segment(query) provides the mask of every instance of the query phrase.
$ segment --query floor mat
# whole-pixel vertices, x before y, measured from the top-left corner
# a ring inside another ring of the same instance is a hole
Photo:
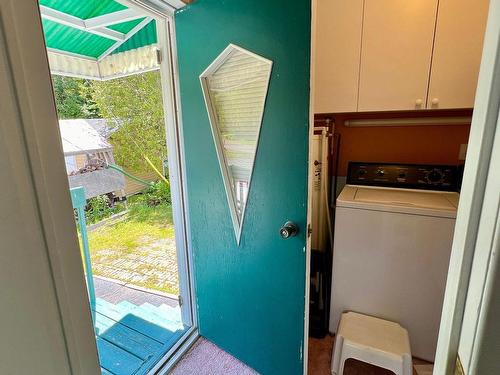
[[[170,375],[257,375],[259,374],[241,362],[237,359],[203,338],[200,338],[195,344],[174,368]]]

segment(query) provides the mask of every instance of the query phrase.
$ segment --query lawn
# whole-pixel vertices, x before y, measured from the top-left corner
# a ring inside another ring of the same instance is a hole
[[[103,225],[98,228],[88,232],[89,244],[94,275],[114,279],[137,286],[177,295],[179,293],[176,249],[171,205],[161,204],[153,207],[132,201],[129,205],[129,210],[123,217],[117,220],[109,220]]]

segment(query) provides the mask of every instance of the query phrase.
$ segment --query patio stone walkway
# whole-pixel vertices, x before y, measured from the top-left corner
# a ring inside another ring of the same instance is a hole
[[[154,306],[159,306],[163,304],[175,308],[179,306],[178,300],[169,296],[160,294],[154,291],[142,290],[137,289],[132,286],[123,284],[114,280],[105,279],[98,277],[94,277],[94,284],[96,296],[112,304],[119,304],[120,302],[127,301],[136,305],[141,305],[145,303],[148,303]]]
[[[106,277],[150,289],[176,294],[178,293],[179,286],[176,247],[174,238],[168,238],[152,241],[144,241],[146,245],[137,247],[132,251],[125,253],[119,249],[107,249],[94,252],[91,250],[92,266],[94,275]]]

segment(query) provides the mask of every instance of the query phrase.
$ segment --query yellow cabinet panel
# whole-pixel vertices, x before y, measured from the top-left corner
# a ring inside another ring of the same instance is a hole
[[[427,106],[429,108],[469,108],[473,107],[481,56],[489,2],[488,0],[440,0],[437,22],[433,58]]]
[[[438,1],[434,0],[404,1],[398,0],[365,0],[363,24],[358,110],[365,111],[408,110],[425,108],[432,51]]]
[[[357,100],[362,27],[363,0],[317,0],[316,5],[316,15],[313,57],[314,97],[314,113],[345,112],[353,112],[357,110]]]

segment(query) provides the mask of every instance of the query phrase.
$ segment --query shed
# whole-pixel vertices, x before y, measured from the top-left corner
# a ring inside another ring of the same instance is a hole
[[[106,119],[73,119],[69,120],[60,120],[59,123],[62,143],[69,183],[71,188],[81,186],[85,188],[86,198],[88,199],[99,195],[123,191],[125,187],[125,179],[123,175],[115,170],[105,168],[108,163],[114,163],[113,148],[111,144],[107,141],[104,131],[108,129],[106,125]]]

